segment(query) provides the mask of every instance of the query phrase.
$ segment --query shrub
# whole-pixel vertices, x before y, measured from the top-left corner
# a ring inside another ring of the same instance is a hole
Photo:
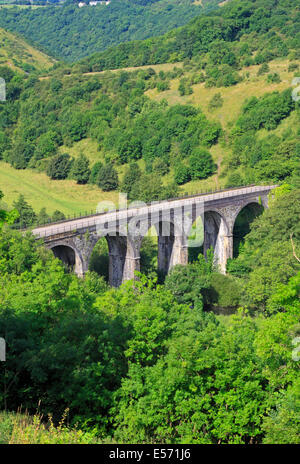
[[[97,185],[104,191],[109,191],[117,189],[119,185],[118,174],[112,164],[106,164],[100,168],[97,178]]]
[[[47,174],[51,179],[55,179],[57,180],[62,179],[66,179],[70,171],[71,167],[72,161],[69,155],[65,153],[66,154],[61,154],[51,158],[47,167]]]
[[[216,166],[214,162],[210,153],[203,149],[199,148],[193,150],[192,156],[189,158],[190,172],[192,180],[199,179],[204,179],[208,177],[214,173],[216,169]]]
[[[225,275],[217,273],[213,273],[211,279],[211,287],[209,291],[209,300],[212,305],[223,309],[227,309],[236,308],[239,304],[240,299],[242,291],[241,286],[238,280],[230,276]]]
[[[295,63],[291,63],[288,68],[288,72],[293,72],[299,69],[299,64]]]
[[[164,81],[162,82],[158,82],[157,84],[157,88],[158,92],[162,92],[170,89],[169,83],[168,81]]]
[[[223,106],[224,101],[222,97],[221,93],[216,93],[212,98],[209,103],[209,109],[212,110],[219,108]]]
[[[270,71],[269,65],[267,63],[263,63],[259,69],[257,74],[258,76],[263,75]]]
[[[179,185],[184,184],[189,181],[191,180],[191,175],[189,167],[181,163],[179,164],[177,164],[174,169],[174,178],[175,182]]]
[[[277,73],[272,73],[274,74],[269,74],[267,77],[267,82],[270,83],[280,83],[281,81],[280,75]]]

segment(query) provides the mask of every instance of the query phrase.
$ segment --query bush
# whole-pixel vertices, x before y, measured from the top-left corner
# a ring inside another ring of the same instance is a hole
[[[52,216],[52,222],[57,222],[62,221],[66,219],[65,215],[60,211],[59,210],[55,210]]]
[[[221,93],[216,93],[212,98],[209,103],[209,109],[212,110],[219,108],[221,108],[223,105],[224,101],[222,97]]]
[[[260,76],[265,74],[270,71],[269,65],[267,63],[263,63],[259,69],[257,75]]]
[[[187,78],[182,78],[180,81],[178,89],[180,95],[182,96],[189,95],[193,93],[193,90],[190,83]]]
[[[51,179],[55,179],[57,180],[62,179],[66,179],[67,178],[71,168],[72,162],[72,161],[69,155],[65,153],[66,154],[61,154],[54,157],[50,159],[50,160],[47,167],[47,174]]]
[[[106,164],[100,168],[97,178],[97,185],[104,191],[109,191],[117,189],[119,185],[118,174],[112,164]]]
[[[157,84],[157,88],[158,92],[162,92],[170,89],[169,83],[168,81],[164,81],[162,82],[158,82]]]
[[[242,292],[242,288],[240,282],[236,279],[232,277],[217,273],[213,273],[211,279],[211,285],[208,298],[210,303],[215,307],[223,309],[229,309],[236,308],[239,304]]]
[[[269,74],[267,77],[267,82],[270,83],[280,83],[281,81],[280,75],[277,73],[272,73],[274,74]]]
[[[189,167],[181,163],[179,164],[177,164],[174,169],[174,179],[177,184],[180,185],[184,184],[190,181],[191,179],[191,175]]]
[[[199,179],[204,179],[208,177],[214,173],[216,169],[216,166],[212,158],[211,154],[207,151],[201,148],[193,150],[193,155],[189,158],[190,172],[192,180]]]
[[[243,185],[245,182],[243,178],[239,172],[234,172],[229,175],[227,181],[225,185],[225,188],[229,188]]]
[[[95,437],[93,433],[80,431],[82,430],[68,428],[64,423],[66,420],[66,415],[61,419],[60,423],[56,428],[53,423],[50,415],[46,422],[41,415],[37,414],[31,417],[27,414],[13,413],[0,413],[0,444],[89,444],[99,442]]]
[[[299,64],[295,63],[290,63],[292,64],[289,64],[288,68],[288,72],[293,72],[299,69]]]

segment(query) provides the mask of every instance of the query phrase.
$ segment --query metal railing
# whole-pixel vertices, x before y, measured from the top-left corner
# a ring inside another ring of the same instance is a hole
[[[100,213],[94,213],[66,218],[65,220],[32,227],[34,235],[41,238],[42,237],[58,235],[65,235],[67,233],[75,233],[80,228],[81,233],[90,229],[90,228],[99,224],[99,219],[106,215],[107,215],[107,222],[109,222],[109,216],[115,215],[119,213],[126,212],[125,217],[126,219],[128,213],[136,211],[137,214],[142,211],[143,205],[139,208],[130,205],[126,208],[122,208],[111,211],[107,211]],[[162,207],[167,205],[166,209],[170,208],[170,203],[176,203],[178,201],[187,200],[191,200],[205,196],[209,196],[209,201],[218,200],[235,196],[231,193],[241,190],[243,195],[259,192],[259,191],[270,190],[276,187],[276,185],[269,185],[259,186],[252,184],[248,186],[236,187],[208,192],[204,192],[192,194],[188,194],[182,197],[172,198],[155,202],[146,203],[146,208],[153,207],[154,211],[158,204]],[[55,225],[60,225],[60,227],[54,228],[51,227]],[[115,216],[111,219],[116,220]],[[72,223],[67,225],[70,221]],[[179,208],[182,205],[178,205]],[[64,227],[63,224],[67,224]],[[40,231],[39,229],[45,229]],[[117,218],[121,219],[122,217]]]

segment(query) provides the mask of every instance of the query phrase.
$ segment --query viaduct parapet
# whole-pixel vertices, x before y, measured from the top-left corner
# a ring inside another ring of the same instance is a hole
[[[96,244],[101,237],[105,237],[108,243],[109,255],[109,281],[111,285],[116,287],[125,281],[135,278],[135,271],[140,271],[140,252],[143,239],[150,229],[155,230],[158,238],[158,270],[164,273],[168,273],[172,267],[178,264],[185,265],[188,261],[188,247],[202,245],[204,256],[209,248],[213,248],[215,264],[219,267],[220,272],[225,273],[227,260],[233,257],[233,234],[236,218],[243,209],[252,203],[267,208],[269,193],[277,186],[252,186],[237,188],[210,193],[163,201],[145,205],[137,205],[115,211],[106,212],[38,227],[33,230],[33,234],[38,238],[43,239],[45,246],[52,250],[55,256],[60,258],[66,265],[72,266],[76,275],[83,276],[87,272],[92,252]],[[196,232],[192,225],[202,223],[202,233]]]

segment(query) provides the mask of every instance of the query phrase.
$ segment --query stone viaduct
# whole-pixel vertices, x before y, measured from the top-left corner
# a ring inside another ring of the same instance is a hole
[[[93,215],[41,226],[34,229],[33,234],[38,238],[43,239],[45,246],[52,250],[55,256],[60,258],[66,265],[72,266],[77,275],[83,276],[88,269],[90,259],[93,249],[100,237],[106,237],[109,251],[109,281],[111,285],[116,287],[126,280],[133,279],[136,271],[140,271],[140,251],[143,239],[149,230],[155,230],[158,238],[158,269],[166,274],[176,264],[188,264],[188,247],[203,245],[204,256],[209,248],[213,248],[215,262],[221,272],[225,274],[227,259],[233,257],[233,232],[236,219],[242,209],[253,203],[268,208],[268,197],[271,190],[277,186],[250,186],[230,189],[212,193],[202,194],[147,204],[136,204],[119,210],[97,213]],[[202,224],[202,233],[193,229],[193,224],[198,223]]]

